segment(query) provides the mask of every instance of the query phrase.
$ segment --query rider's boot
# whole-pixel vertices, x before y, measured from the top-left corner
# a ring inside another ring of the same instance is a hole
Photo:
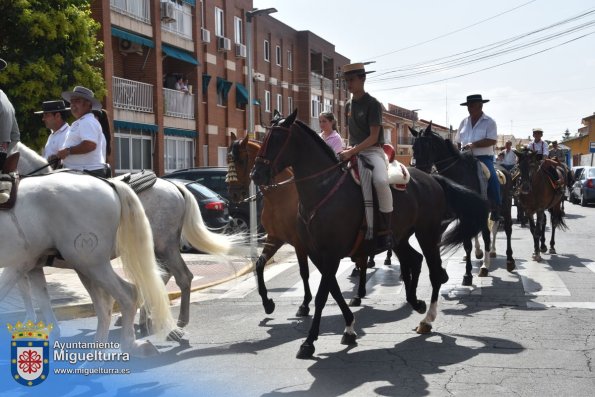
[[[391,225],[392,217],[392,212],[385,213],[383,212],[379,212],[377,233],[376,234],[376,245],[375,252],[377,253],[393,249],[392,248],[392,229]]]

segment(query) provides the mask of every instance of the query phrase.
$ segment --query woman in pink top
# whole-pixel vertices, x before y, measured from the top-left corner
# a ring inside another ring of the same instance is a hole
[[[341,152],[343,149],[343,143],[342,139],[340,135],[336,130],[337,125],[336,120],[332,112],[322,112],[319,116],[319,123],[321,130],[320,135],[329,146],[337,153]]]

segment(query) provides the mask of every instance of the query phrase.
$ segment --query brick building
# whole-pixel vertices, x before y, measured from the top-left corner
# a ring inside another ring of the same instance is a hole
[[[226,149],[231,140],[231,133],[243,137],[247,129],[248,84],[247,79],[246,12],[253,9],[252,0],[180,0],[176,1],[128,0],[92,1],[92,16],[101,23],[100,39],[104,42],[104,76],[108,92],[103,102],[112,119],[113,150],[109,160],[117,174],[151,168],[159,174],[186,167],[226,164]],[[262,15],[253,19],[253,38],[254,108],[256,131],[263,134],[275,108],[286,114],[297,106],[299,118],[318,130],[317,117],[321,110],[332,110],[341,123],[344,119],[343,106],[347,97],[344,86],[337,81],[337,71],[350,60],[335,52],[334,45],[308,31],[297,31],[268,15]],[[187,79],[188,92],[175,88],[180,78]]]

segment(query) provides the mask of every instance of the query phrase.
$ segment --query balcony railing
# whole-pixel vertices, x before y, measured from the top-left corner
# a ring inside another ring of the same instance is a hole
[[[161,24],[163,30],[165,30],[182,37],[192,40],[192,20],[191,7],[184,4],[180,5],[174,2],[174,12],[173,17],[176,21],[167,23],[163,21]]]
[[[175,117],[187,119],[195,119],[194,110],[195,95],[181,91],[163,88],[164,95],[165,115]]]
[[[398,136],[398,144],[401,145],[413,145],[413,140],[415,139],[411,136]]]
[[[112,81],[113,83],[113,104],[115,108],[142,112],[153,113],[153,85],[136,81],[121,78],[114,76]]]
[[[150,0],[110,0],[110,8],[115,11],[122,14],[126,15],[132,18],[146,23],[151,25],[150,10]]]

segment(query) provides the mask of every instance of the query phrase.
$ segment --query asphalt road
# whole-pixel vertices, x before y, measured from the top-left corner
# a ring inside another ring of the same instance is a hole
[[[595,389],[594,363],[595,359],[595,244],[595,207],[584,208],[567,203],[566,209],[569,230],[557,233],[557,255],[544,254],[540,264],[531,260],[532,244],[529,229],[513,225],[513,248],[518,270],[512,273],[506,272],[503,237],[497,241],[498,256],[492,263],[490,278],[474,278],[473,287],[462,287],[462,249],[442,258],[452,280],[441,289],[438,315],[431,334],[419,335],[413,331],[423,316],[412,311],[406,303],[396,259],[386,268],[379,259],[376,269],[370,272],[367,297],[359,308],[354,308],[358,345],[350,348],[340,344],[344,323],[338,307],[330,298],[323,315],[320,335],[313,360],[299,360],[294,357],[307,333],[311,318],[297,318],[295,314],[303,293],[294,256],[272,265],[266,274],[270,295],[276,302],[276,310],[270,315],[265,314],[251,274],[193,295],[192,311],[185,342],[181,344],[150,337],[162,354],[148,359],[102,363],[102,368],[130,369],[131,375],[51,375],[44,384],[26,390],[9,379],[3,392],[10,396],[27,395],[94,396],[98,395],[203,396],[449,396],[592,396]],[[61,341],[92,340],[96,318],[63,321]],[[342,264],[337,277],[346,298],[352,297],[356,279],[350,279],[351,265],[347,259]],[[425,265],[417,295],[429,303],[430,287]],[[311,284],[316,291],[316,274],[312,265]],[[117,339],[118,331],[115,327],[111,337]],[[0,382],[4,383],[7,374],[4,370]],[[475,260],[475,275],[480,264]],[[53,363],[55,367],[67,364]]]

